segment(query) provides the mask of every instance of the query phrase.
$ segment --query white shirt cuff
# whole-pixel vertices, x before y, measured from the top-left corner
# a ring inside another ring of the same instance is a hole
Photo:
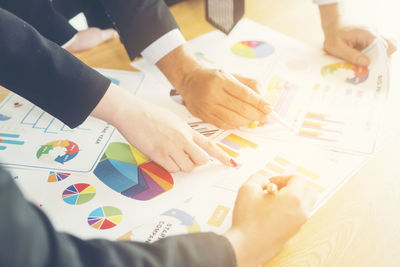
[[[151,64],[156,64],[159,60],[165,56],[170,52],[176,48],[186,43],[186,41],[179,29],[174,29],[167,33],[162,36],[151,44],[140,53],[144,58],[146,60]]]
[[[341,1],[339,0],[313,0],[314,3],[320,5],[325,5],[338,3]]]

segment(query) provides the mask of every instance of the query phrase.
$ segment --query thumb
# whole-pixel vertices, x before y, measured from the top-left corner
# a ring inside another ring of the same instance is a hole
[[[369,57],[364,54],[358,50],[350,46],[341,40],[339,43],[332,48],[326,48],[327,52],[333,55],[343,59],[347,61],[356,65],[365,67],[369,65],[370,61]]]
[[[101,31],[101,38],[103,42],[113,39],[117,37],[118,37],[118,35],[117,31],[111,28],[110,29],[106,29]]]

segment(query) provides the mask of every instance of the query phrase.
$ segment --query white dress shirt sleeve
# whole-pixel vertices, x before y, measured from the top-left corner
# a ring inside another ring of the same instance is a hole
[[[151,44],[140,53],[150,64],[155,64],[162,58],[170,52],[176,48],[186,43],[186,41],[179,29],[174,29],[167,33],[162,36]]]
[[[342,2],[339,0],[313,0],[314,3],[320,5],[325,5],[337,3]]]

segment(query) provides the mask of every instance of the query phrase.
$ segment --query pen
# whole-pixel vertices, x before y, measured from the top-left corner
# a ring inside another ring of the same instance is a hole
[[[295,129],[291,126],[280,117],[275,111],[271,111],[270,116],[274,119],[279,123],[290,130],[291,130]],[[259,124],[259,122],[257,121],[253,121],[252,123],[248,125],[248,128],[256,128]]]
[[[279,116],[276,112],[272,110],[270,114],[273,119],[274,119],[282,125],[291,130],[293,130],[293,127],[290,125]]]

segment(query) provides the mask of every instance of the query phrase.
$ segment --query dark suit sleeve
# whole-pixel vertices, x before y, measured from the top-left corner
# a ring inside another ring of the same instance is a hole
[[[133,242],[113,242],[99,239],[93,240],[83,240],[67,234],[56,232],[47,218],[40,209],[26,202],[16,185],[8,173],[0,167],[0,208],[2,215],[0,222],[0,266],[15,267],[56,267],[84,267],[103,267],[110,266],[115,267],[148,266],[169,266],[173,267],[188,266],[194,267],[199,266],[227,267],[236,265],[233,251],[227,239],[212,233],[203,233],[170,237],[152,244]]]
[[[30,24],[43,35],[43,36],[59,45],[63,45],[73,37],[78,32],[69,23],[66,18],[59,13],[53,6],[50,0],[0,0],[0,8],[7,10]]]
[[[18,18],[12,14],[0,8],[0,84],[27,99],[62,121],[70,127],[73,128],[81,124],[89,115],[104,95],[111,81],[86,65],[59,46],[43,37],[26,22]]]
[[[177,24],[164,1],[160,0],[98,0],[103,4],[106,12],[113,24],[115,29],[119,32],[121,40],[123,43],[131,59],[140,56],[140,53],[148,46],[166,33],[174,29],[179,28]]]

